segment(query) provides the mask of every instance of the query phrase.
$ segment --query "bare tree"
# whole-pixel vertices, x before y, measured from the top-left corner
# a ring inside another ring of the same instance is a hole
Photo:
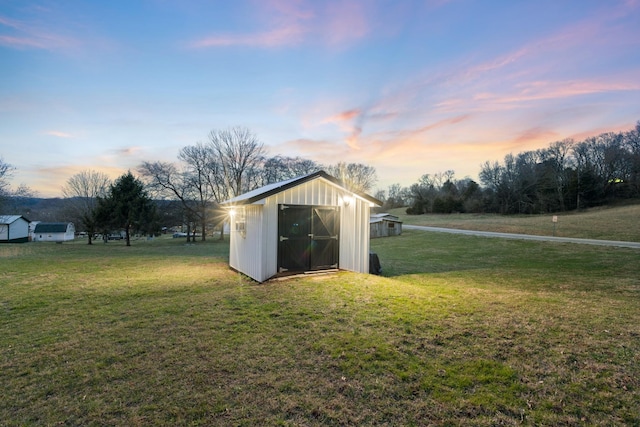
[[[85,170],[69,178],[66,184],[62,189],[63,196],[68,199],[70,208],[75,215],[79,219],[88,235],[88,244],[92,245],[92,237],[96,227],[94,216],[98,197],[104,197],[109,188],[111,182],[108,176],[104,173],[90,170]]]
[[[385,202],[385,208],[390,209],[405,206],[406,204],[406,190],[399,183],[395,183],[388,187],[388,196]]]
[[[15,169],[13,166],[7,163],[0,157],[0,208],[4,205],[11,194],[10,187],[9,179]]]
[[[0,196],[3,196],[7,194],[9,186],[9,178],[11,177],[12,173],[15,169],[13,166],[7,163],[0,157]]]
[[[625,145],[629,153],[631,168],[630,186],[633,190],[634,197],[640,197],[640,120],[636,124],[635,128],[629,131],[625,135]]]
[[[223,174],[222,162],[217,158],[215,150],[211,146],[200,143],[195,145],[184,147],[177,157],[184,163],[184,183],[189,190],[189,196],[196,206],[196,213],[201,225],[201,240],[205,240],[207,224],[213,220],[213,226],[220,225],[221,229],[220,236],[223,240],[223,232],[224,220],[215,214],[218,204],[226,199],[227,191]],[[212,219],[210,214],[214,214]]]
[[[555,194],[561,211],[566,211],[565,202],[570,179],[569,173],[571,165],[573,167],[572,159],[570,156],[571,150],[575,142],[571,138],[555,142],[549,145],[548,149],[540,151],[543,162],[549,164],[551,171],[548,178],[553,184]]]
[[[145,183],[145,187],[156,199],[175,200],[179,201],[182,207],[182,221],[187,224],[187,242],[191,241],[192,224],[198,221],[198,210],[194,194],[194,190],[191,186],[193,182],[186,171],[178,169],[176,165],[172,163],[157,161],[159,162],[145,162],[138,168],[138,172]]]
[[[157,197],[179,201],[183,207],[184,219],[187,225],[187,241],[191,240],[192,226],[200,225],[201,233],[201,240],[206,240],[207,226],[211,221],[214,225],[223,225],[223,219],[214,215],[212,222],[211,214],[215,213],[217,204],[225,199],[228,194],[221,164],[216,155],[217,153],[208,145],[198,143],[192,146],[183,147],[178,154],[179,164],[160,162],[145,162],[138,168],[138,172],[145,180],[146,187]]]
[[[320,170],[320,166],[314,161],[297,157],[288,157],[279,155],[274,157],[269,158],[264,161],[261,181],[261,185],[265,185],[313,173]]]
[[[347,188],[352,191],[363,192],[367,192],[371,190],[377,181],[377,175],[374,167],[358,163],[348,163],[340,162],[334,165],[326,167],[326,172],[342,181]]]
[[[209,134],[209,144],[214,153],[221,169],[225,185],[229,192],[228,196],[236,196],[252,189],[250,178],[260,166],[265,151],[264,146],[251,131],[243,127],[234,127],[226,130],[212,130]]]
[[[17,209],[19,204],[18,200],[21,198],[33,197],[35,193],[33,190],[24,184],[20,184],[17,188],[12,189],[9,181],[13,174],[16,168],[10,164],[5,162],[0,156],[0,208],[6,209],[10,208],[13,209]]]

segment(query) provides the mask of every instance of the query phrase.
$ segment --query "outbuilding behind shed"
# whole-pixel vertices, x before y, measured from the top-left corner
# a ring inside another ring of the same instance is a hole
[[[0,215],[0,243],[20,243],[27,242],[29,237],[29,220],[21,215]]]
[[[375,238],[392,236],[396,236],[402,234],[402,226],[403,222],[397,216],[386,213],[380,213],[376,214],[371,214],[370,219],[370,237]]]
[[[73,223],[60,222],[52,223],[38,222],[33,230],[32,241],[42,241],[61,242],[73,240],[75,237],[75,227]]]

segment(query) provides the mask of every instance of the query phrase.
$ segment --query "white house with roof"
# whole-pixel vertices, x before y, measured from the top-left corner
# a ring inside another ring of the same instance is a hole
[[[60,222],[52,223],[40,222],[35,225],[32,234],[32,240],[35,241],[63,242],[73,240],[75,237],[75,227],[73,223],[67,222]]]
[[[230,211],[230,267],[260,282],[279,274],[340,269],[364,273],[369,273],[369,220],[371,207],[381,205],[380,201],[366,194],[348,190],[340,181],[323,171],[268,185],[228,200],[221,204]]]
[[[29,220],[21,215],[0,215],[0,243],[21,243],[29,241]]]

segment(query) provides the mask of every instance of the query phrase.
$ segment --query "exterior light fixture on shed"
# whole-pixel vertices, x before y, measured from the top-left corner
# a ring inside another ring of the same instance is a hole
[[[349,196],[344,196],[342,200],[344,206],[347,207],[351,205],[355,200],[353,197]]]

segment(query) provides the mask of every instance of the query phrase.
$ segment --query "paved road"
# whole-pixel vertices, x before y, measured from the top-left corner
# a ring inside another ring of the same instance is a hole
[[[640,242],[635,242],[617,241],[559,237],[528,235],[522,234],[476,231],[455,229],[447,228],[411,225],[403,224],[403,229],[429,231],[468,235],[486,237],[490,237],[529,240],[553,242],[572,243],[607,246],[611,246],[640,249]]]

